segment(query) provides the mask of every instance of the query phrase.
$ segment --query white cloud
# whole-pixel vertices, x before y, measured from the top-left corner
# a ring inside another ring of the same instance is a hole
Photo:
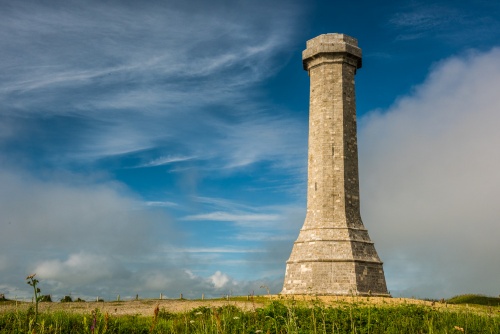
[[[255,209],[253,206],[247,205],[241,203],[233,200],[222,198],[218,198],[199,196],[197,196],[192,199],[198,203],[201,203],[208,206],[212,209],[218,211],[222,210],[223,211],[235,210],[246,211],[251,211]]]
[[[168,273],[156,271],[149,274],[143,285],[148,285],[156,291],[162,291],[167,285],[170,292],[164,294],[164,296],[173,297],[177,298],[181,292],[185,298],[199,298],[204,294],[206,298],[221,297],[221,295],[246,295],[254,293],[259,294],[267,293],[259,287],[264,285],[270,287],[272,291],[278,292],[281,288],[282,282],[282,278],[264,278],[257,280],[236,280],[223,271],[217,270],[211,275],[206,278],[195,274],[187,270],[183,270],[172,273]]]
[[[162,156],[146,163],[135,167],[136,168],[150,167],[154,167],[173,163],[178,162],[186,161],[189,160],[194,159],[194,157],[180,156],[173,156],[167,155],[169,156]]]
[[[223,147],[225,151],[223,157],[226,159],[224,168],[236,168],[250,165],[259,161],[272,161],[274,165],[281,168],[294,169],[300,169],[303,165],[304,161],[300,158],[305,156],[306,145],[303,145],[307,137],[307,127],[297,119],[291,118],[281,118],[273,116],[268,116],[264,114],[255,114],[251,119],[243,119],[242,124],[218,124],[217,128],[224,134],[221,139],[216,142],[218,147]]]
[[[215,288],[221,288],[225,286],[230,280],[230,279],[227,275],[220,272],[221,271],[217,271],[213,274],[215,275],[210,276],[210,279]]]
[[[207,248],[194,247],[190,248],[181,248],[169,250],[173,252],[190,253],[254,253],[258,253],[263,252],[263,250],[255,249],[245,249],[230,247],[215,247]]]
[[[11,117],[24,124],[24,117],[74,117],[88,122],[72,132],[77,134],[64,155],[58,155],[55,159],[92,161],[112,156],[128,154],[161,146],[176,155],[175,148],[184,149],[182,156],[207,156],[230,166],[246,165],[271,156],[260,143],[257,150],[249,145],[236,147],[227,141],[230,159],[213,148],[220,147],[219,137],[225,137],[227,126],[235,130],[231,135],[241,145],[250,138],[253,116],[243,117],[263,108],[251,98],[256,94],[255,84],[272,75],[285,64],[281,56],[291,42],[294,30],[293,20],[299,12],[294,2],[276,3],[260,6],[259,2],[230,4],[215,1],[210,3],[145,4],[140,5],[95,2],[86,6],[67,3],[54,6],[32,2],[14,4],[0,14],[0,90],[1,114]],[[151,167],[169,162],[163,157],[150,159]],[[271,9],[277,5],[282,16],[276,17]],[[284,129],[283,120],[273,124],[275,129]],[[228,124],[227,113],[236,120],[236,124]],[[244,138],[237,134],[248,128]],[[207,112],[214,107],[218,112]]]
[[[120,184],[76,175],[54,175],[44,180],[37,179],[20,170],[15,172],[2,170],[0,174],[0,200],[0,207],[3,214],[2,220],[6,222],[4,233],[0,235],[0,244],[18,247],[26,247],[33,250],[49,247],[72,247],[77,250],[94,245],[100,248],[114,249],[122,251],[133,250],[127,245],[126,236],[135,235],[140,241],[149,239],[145,229],[154,221],[146,211],[135,210],[140,206],[140,202],[130,195]]]
[[[160,272],[152,272],[145,276],[144,281],[144,289],[151,290],[161,291],[165,289],[165,288],[169,286],[174,278],[166,275]]]
[[[459,11],[453,8],[436,5],[431,6],[427,5],[419,5],[412,7],[410,11],[396,13],[391,19],[390,23],[399,27],[409,27],[415,30],[429,30],[437,28],[435,27],[445,26],[453,22],[458,22],[462,21],[462,16]]]
[[[186,298],[200,297],[201,293],[214,297],[224,293],[247,294],[264,284],[274,284],[276,273],[274,268],[273,278],[255,281],[245,279],[254,279],[256,273],[249,275],[245,273],[247,266],[268,268],[282,258],[275,259],[272,254],[277,250],[253,244],[239,244],[202,245],[195,234],[183,244],[184,236],[181,231],[173,230],[169,219],[161,213],[172,206],[162,206],[149,211],[142,201],[129,194],[121,184],[107,181],[103,176],[84,176],[75,174],[53,173],[40,180],[21,170],[12,171],[2,170],[0,174],[0,211],[2,215],[2,232],[0,236],[0,254],[9,254],[8,258],[0,255],[0,274],[4,293],[11,297],[29,297],[29,290],[23,290],[25,275],[37,272],[43,293],[51,293],[56,300],[67,294],[85,299],[94,299],[99,296],[107,300],[116,298],[117,293],[124,298],[131,298],[137,294],[144,296],[156,296],[160,293],[174,297],[183,292]],[[201,198],[200,200],[216,207],[231,207],[232,200]],[[252,216],[251,212],[242,216],[247,219],[273,218],[274,228],[282,222],[275,220],[278,214]],[[234,204],[237,209],[250,208],[240,204]],[[241,276],[237,279],[231,277],[235,274]]]
[[[500,48],[483,53],[471,53],[442,61],[433,68],[427,80],[410,95],[399,99],[388,111],[374,112],[360,120],[360,148],[362,207],[365,223],[384,261],[390,290],[396,288],[399,293],[415,295],[421,297],[446,297],[460,293],[481,293],[497,295],[498,290],[494,277],[500,276],[500,265],[496,265],[490,255],[500,253],[500,244],[497,239],[500,232],[498,222],[500,218],[497,201],[500,196],[500,155],[497,147],[500,142],[500,133],[497,128],[500,121],[498,88],[500,84]]]
[[[82,251],[76,254],[70,254],[67,259],[63,261],[59,260],[45,260],[38,264],[34,270],[40,278],[56,281],[63,284],[68,287],[86,285],[105,280],[121,279],[130,277],[130,273],[121,265],[120,261],[107,254],[103,255],[91,254]]]
[[[14,285],[30,273],[36,272],[41,281],[49,280],[55,283],[53,293],[59,293],[62,288],[66,294],[68,287],[78,287],[85,290],[94,282],[106,283],[118,278],[122,280],[130,276],[131,271],[144,253],[152,252],[152,244],[160,242],[163,233],[172,240],[178,239],[179,235],[171,231],[169,225],[170,221],[162,214],[141,210],[141,203],[132,196],[119,184],[88,176],[60,174],[53,174],[42,180],[35,178],[21,170],[12,171],[0,170],[0,205],[2,232],[0,236],[0,253],[10,255],[0,263],[0,274],[6,283]],[[163,238],[162,242],[167,244],[169,239]]]
[[[0,255],[0,272],[7,269],[9,265],[9,261],[6,255]]]
[[[289,241],[290,243],[294,241],[297,235],[287,234],[283,235],[282,233],[278,233],[274,232],[252,232],[240,233],[233,237],[237,240],[256,241],[267,241],[271,242],[278,241]],[[293,231],[296,232],[298,231]]]
[[[149,201],[145,203],[146,206],[155,207],[176,207],[180,205],[177,203],[166,201]]]
[[[192,221],[196,220],[219,221],[240,223],[257,222],[266,222],[279,220],[281,216],[274,214],[247,214],[245,213],[241,214],[237,214],[225,212],[210,212],[212,213],[193,215],[187,216],[182,219]]]
[[[431,38],[436,38],[447,43],[452,43],[462,45],[465,43],[472,45],[477,45],[481,42],[487,40],[496,35],[499,25],[498,20],[490,9],[485,12],[481,5],[473,9],[460,3],[432,4],[417,1],[397,6],[401,9],[389,18],[389,24],[393,27],[398,34],[396,38],[397,41],[406,41],[426,38],[428,42]]]
[[[216,102],[233,94],[242,95],[234,91],[234,87],[242,87],[272,74],[280,65],[273,59],[290,41],[292,34],[290,23],[297,10],[293,4],[279,10],[288,14],[275,17],[269,9],[270,3],[264,11],[257,3],[232,5],[222,4],[228,16],[221,20],[220,3],[198,4],[196,9],[171,4],[167,5],[145,4],[137,7],[132,4],[115,4],[95,2],[90,6],[83,7],[66,4],[55,7],[34,2],[27,6],[23,4],[15,4],[0,14],[1,22],[4,74],[0,89],[0,100],[13,93],[58,92],[54,89],[69,88],[90,89],[89,85],[97,84],[109,88],[104,96],[100,90],[93,94],[75,95],[69,102],[85,110],[82,115],[90,112],[95,115],[95,105],[112,107],[116,96],[118,108],[142,107],[150,105],[150,101],[161,101],[164,106],[169,105],[169,96],[180,93],[186,102],[216,98]],[[117,90],[114,85],[125,80],[130,84]],[[198,89],[185,90],[184,81],[193,79],[188,85]],[[37,94],[37,100],[23,103],[36,103],[47,100]],[[46,112],[65,112],[56,107]],[[129,100],[128,105],[119,101],[124,99]],[[259,15],[247,15],[250,11]],[[49,97],[62,98],[58,94]],[[78,44],[74,39],[78,33]],[[272,16],[272,20],[264,19]]]

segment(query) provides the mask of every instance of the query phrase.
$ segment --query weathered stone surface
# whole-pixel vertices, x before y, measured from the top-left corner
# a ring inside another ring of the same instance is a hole
[[[357,40],[349,36],[341,34],[324,34],[307,41],[307,47],[303,54],[303,65],[310,75],[310,104],[309,127],[307,214],[304,224],[295,243],[287,265],[282,294],[353,295],[388,295],[382,264],[362,222],[360,213],[355,93],[354,77],[357,69],[361,67],[361,50],[357,45]]]

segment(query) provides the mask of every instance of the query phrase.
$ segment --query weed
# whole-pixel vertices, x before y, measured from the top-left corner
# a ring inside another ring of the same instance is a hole
[[[34,293],[34,299],[33,299],[35,304],[34,317],[33,323],[36,325],[38,320],[38,308],[39,302],[45,297],[41,295],[40,296],[41,290],[37,286],[39,282],[39,280],[35,278],[36,274],[36,273],[26,277],[27,283],[29,285],[33,287]]]

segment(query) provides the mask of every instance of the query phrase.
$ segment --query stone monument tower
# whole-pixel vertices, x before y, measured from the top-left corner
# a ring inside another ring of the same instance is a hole
[[[382,265],[374,246],[362,222],[360,212],[355,93],[354,77],[357,69],[361,67],[361,50],[357,45],[357,40],[349,36],[341,34],[324,34],[307,41],[307,46],[302,55],[304,69],[308,71],[310,78],[310,98],[308,166],[307,212],[304,224],[295,243],[290,257],[287,262],[283,294],[352,295],[360,295],[389,296],[387,289]]]

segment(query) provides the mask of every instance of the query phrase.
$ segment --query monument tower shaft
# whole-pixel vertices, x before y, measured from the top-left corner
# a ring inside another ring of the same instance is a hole
[[[308,71],[310,78],[310,105],[309,128],[307,211],[306,228],[322,227],[324,223],[333,223],[335,227],[359,227],[360,220],[358,170],[358,158],[356,137],[356,112],[354,76],[357,68],[361,67],[361,50],[357,48],[351,50],[352,54],[341,52],[318,52],[318,48],[325,50],[325,45],[308,41],[308,48],[304,53],[304,68]]]
[[[306,49],[303,53],[303,65],[310,75],[310,100],[308,166],[307,212],[304,224],[294,245],[290,258],[287,262],[283,294],[365,295],[388,295],[382,264],[362,222],[360,213],[355,94],[354,77],[357,69],[361,67],[361,50],[357,45],[357,40],[344,34],[324,34],[308,41]]]

